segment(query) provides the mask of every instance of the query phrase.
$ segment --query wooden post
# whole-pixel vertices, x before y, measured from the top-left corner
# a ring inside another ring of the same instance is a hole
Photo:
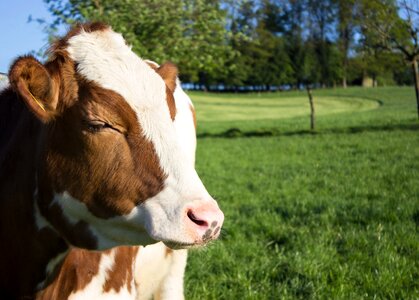
[[[315,129],[315,114],[314,99],[313,99],[311,87],[308,84],[307,87],[307,91],[309,99],[310,107],[310,113],[311,111],[310,118],[310,128],[313,132]]]

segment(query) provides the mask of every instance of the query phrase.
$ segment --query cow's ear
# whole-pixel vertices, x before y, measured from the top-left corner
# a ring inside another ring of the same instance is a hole
[[[157,69],[157,73],[162,77],[169,89],[170,89],[173,93],[176,87],[176,81],[178,74],[178,69],[176,65],[170,62],[167,62],[163,64]]]
[[[25,56],[17,59],[10,68],[9,74],[9,78],[11,85],[24,101],[27,106],[42,122],[46,123],[54,118],[58,101],[58,84],[56,84],[46,68],[32,56]]]

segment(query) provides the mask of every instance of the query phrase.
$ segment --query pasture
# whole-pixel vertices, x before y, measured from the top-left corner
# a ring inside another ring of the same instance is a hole
[[[221,239],[205,249],[190,251],[185,287],[187,299],[419,299],[419,130],[413,89],[407,87],[370,89],[357,88],[314,91],[317,113],[317,129],[315,133],[309,132],[309,107],[305,92],[289,92],[265,94],[229,95],[190,93],[197,109],[198,133],[197,169],[206,187],[221,205],[226,217]]]

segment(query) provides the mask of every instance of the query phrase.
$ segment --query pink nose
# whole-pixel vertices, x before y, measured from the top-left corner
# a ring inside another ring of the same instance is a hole
[[[197,205],[192,207],[188,207],[186,211],[188,219],[188,227],[189,227],[198,234],[199,238],[204,242],[217,238],[219,236],[220,230],[224,220],[224,216],[223,212],[219,209],[216,203],[204,203],[206,204]]]

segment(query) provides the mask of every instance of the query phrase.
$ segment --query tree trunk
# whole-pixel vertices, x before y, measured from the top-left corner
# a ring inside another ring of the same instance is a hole
[[[418,118],[419,120],[419,75],[418,64],[417,59],[413,59],[412,65],[414,77],[415,90],[416,94],[417,106]]]
[[[342,85],[345,90],[347,87],[347,71],[349,62],[348,61],[347,48],[345,48],[345,52],[344,54],[345,56],[343,64],[343,72]]]
[[[378,87],[377,77],[376,74],[373,74],[372,79],[372,87],[374,88]]]
[[[314,100],[312,95],[312,91],[309,85],[307,85],[307,91],[309,99],[310,107],[310,113],[311,111],[310,118],[310,128],[313,132],[315,129],[315,113]]]
[[[342,84],[343,88],[345,88],[346,90],[347,86],[347,81],[346,76],[345,74],[342,80]]]

